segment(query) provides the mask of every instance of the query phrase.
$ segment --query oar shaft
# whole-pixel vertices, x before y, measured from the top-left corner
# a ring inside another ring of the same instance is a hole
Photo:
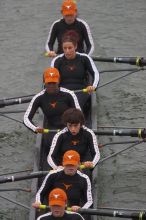
[[[36,172],[25,175],[17,176],[5,176],[0,178],[0,184],[3,183],[9,182],[13,182],[22,180],[36,178],[41,177],[46,175],[49,171],[38,171],[40,172]]]
[[[93,130],[95,134],[105,136],[129,136],[133,137],[146,138],[146,129],[137,129],[129,130],[123,129],[125,130],[119,129],[121,130],[116,129],[115,130],[109,131],[101,131]],[[54,132],[58,132],[60,131],[59,129],[53,130],[45,129],[41,132],[44,133]]]
[[[0,195],[0,198],[2,198],[12,203],[20,206],[28,210],[30,210],[30,207],[27,206],[23,204],[11,199],[7,197],[3,196]]]
[[[119,154],[133,147],[135,147],[135,146],[140,144],[144,142],[143,140],[139,141],[138,141],[134,143],[134,144],[127,147],[123,149],[108,156],[100,160],[97,165],[99,165],[106,161],[107,160],[114,157]]]
[[[8,182],[13,182],[23,180],[29,179],[42,177],[46,175],[53,170],[49,170],[51,171],[41,171],[30,173],[25,175],[15,176],[1,176],[0,179],[0,184]],[[86,167],[86,165],[82,164],[80,165],[80,169],[84,169],[88,168],[90,169],[94,168],[92,166],[90,167]]]
[[[141,57],[105,57],[107,58],[103,57],[92,57],[94,61],[105,62],[117,63],[121,63],[133,65],[140,66],[146,66],[146,59]]]
[[[78,213],[92,215],[102,216],[115,217],[126,218],[139,219],[143,220],[146,219],[146,215],[145,211],[142,210],[141,212],[139,209],[139,212],[127,210],[115,209],[107,209],[107,210],[103,208],[102,210],[102,208],[92,209],[88,208],[90,209],[84,209],[80,208],[78,211]],[[50,210],[50,207],[45,205],[39,205],[33,204],[31,205],[35,208],[42,209],[46,209]],[[68,211],[72,211],[72,209],[71,208],[67,208]]]
[[[10,191],[18,191],[31,192],[31,189],[23,188],[8,188],[6,189],[0,189],[0,192],[4,192],[7,191],[5,192]]]
[[[15,171],[7,173],[4,173],[0,174],[0,176],[5,176],[19,173],[28,172],[33,171],[33,169],[25,169],[27,170]]]
[[[96,215],[101,216],[115,217],[126,218],[139,219],[143,220],[146,219],[146,213],[142,211],[143,212],[133,212],[121,210],[107,210],[91,209],[79,209],[79,213],[84,214]]]
[[[6,106],[12,105],[19,104],[27,103],[31,101],[32,97],[26,97],[22,98],[14,99],[6,100],[8,99],[4,100],[6,99],[0,100],[0,108],[2,108]]]
[[[104,131],[99,131],[95,132],[95,134],[100,135],[115,136],[129,136],[133,137],[146,138],[146,129],[141,129],[127,130],[123,129],[125,130],[119,129],[121,130]]]

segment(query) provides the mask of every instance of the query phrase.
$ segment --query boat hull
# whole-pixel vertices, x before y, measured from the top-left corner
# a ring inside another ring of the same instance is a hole
[[[46,136],[46,134],[37,134],[36,142],[35,146],[34,155],[34,167],[33,172],[43,170],[47,170],[48,168],[48,166],[46,162],[46,157],[47,155],[46,150],[49,145],[48,143],[51,141],[54,134],[49,134],[49,132]],[[97,108],[96,93],[95,93],[91,95],[91,99],[90,99],[88,112],[86,116],[87,118],[88,116],[87,122],[88,120],[88,125],[91,129],[96,130],[97,130]],[[92,181],[93,201],[93,207],[96,208],[97,206],[97,177],[98,171],[97,167],[93,170],[92,177]],[[33,179],[31,188],[32,192],[31,204],[34,203],[36,193],[42,182],[43,178],[39,179]],[[29,216],[29,220],[33,220],[37,219],[37,216],[40,215],[40,212],[33,208],[31,208],[30,211]],[[45,123],[42,115],[40,112],[40,121],[42,124],[42,126],[45,126]],[[91,218],[94,220],[98,219],[97,218],[95,215]]]

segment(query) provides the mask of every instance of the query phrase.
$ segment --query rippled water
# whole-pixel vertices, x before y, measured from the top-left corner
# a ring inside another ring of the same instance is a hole
[[[47,1],[31,0],[20,1],[16,0],[0,0],[0,61],[0,97],[12,97],[36,93],[41,90],[42,73],[48,62],[43,56],[44,46],[48,33],[48,29],[53,21],[60,16],[58,15],[60,7],[61,1],[51,0]],[[95,55],[108,56],[146,56],[146,27],[145,23],[146,19],[146,7],[145,0],[94,0],[90,1],[84,0],[79,0],[80,17],[85,19],[89,23],[94,36],[95,46]],[[102,206],[112,206],[140,208],[145,207],[146,203],[145,195],[146,193],[146,176],[145,172],[146,162],[145,158],[146,154],[145,144],[141,144],[113,158],[108,160],[99,166],[98,181],[98,204]],[[103,125],[133,127],[145,127],[146,93],[146,70],[133,74],[114,83],[98,90],[98,121],[99,125]],[[35,136],[20,123],[1,117],[0,136],[0,173],[4,173],[19,170],[24,170],[32,167],[33,148],[35,141]],[[0,198],[1,209],[0,214],[0,219],[6,220],[11,219],[28,219],[27,210]],[[22,192],[17,193],[13,192],[9,193],[0,192],[0,196],[5,196],[18,201],[29,206],[29,194]],[[113,145],[104,147],[101,151],[102,156],[106,156],[127,146],[125,145]],[[133,66],[118,64],[97,63],[99,70],[130,67]],[[114,78],[123,74],[121,71],[117,73],[105,73],[101,75],[101,84],[109,81]],[[19,182],[0,185],[0,189],[8,187],[30,187],[30,181]],[[106,143],[116,141],[131,140],[131,138],[105,137],[99,137],[99,143]],[[20,109],[25,110],[28,105],[12,106],[0,110],[2,111]],[[23,113],[19,114],[10,114],[9,116],[22,121]]]

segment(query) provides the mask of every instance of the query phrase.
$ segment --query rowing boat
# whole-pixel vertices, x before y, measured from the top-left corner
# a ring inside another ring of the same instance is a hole
[[[35,154],[34,167],[34,171],[45,170],[47,168],[43,165],[42,161],[44,161],[44,155],[42,150],[44,147],[44,143],[46,144],[47,141],[50,135],[48,132],[48,135],[46,135],[38,134],[36,139]],[[96,133],[100,135],[129,136],[142,138],[146,138],[146,133],[144,129],[140,129],[136,130],[131,131],[116,130],[112,131],[99,131]],[[143,68],[146,64],[146,59],[142,58],[141,59],[133,58],[125,58],[123,57],[115,59],[116,58],[106,58],[96,57],[95,59],[98,61],[115,62],[115,60],[122,62],[128,63],[134,65],[136,64],[141,67],[140,69],[136,69],[136,71],[144,70],[144,68]],[[96,116],[97,109],[96,98],[96,94],[92,94],[88,115],[88,118],[90,123],[90,127],[96,131],[97,129],[97,114]],[[28,95],[30,96],[23,97],[19,97],[4,99],[0,100],[0,108],[11,105],[23,103],[26,103],[30,101],[33,95]],[[97,208],[97,167],[93,172],[93,182],[94,208]],[[36,179],[34,179],[32,183],[31,204],[35,199],[35,195],[40,184],[40,180]],[[0,183],[11,182],[12,182],[20,180],[25,179],[27,178],[17,177],[14,181],[14,176],[10,177],[5,177],[0,179]],[[32,207],[29,214],[29,219],[33,219],[35,220],[37,215],[37,211],[33,208]],[[39,117],[39,121],[43,124],[43,116],[40,112]],[[99,164],[104,161],[103,160],[99,161]],[[32,177],[35,178],[39,175],[34,176]],[[103,85],[102,85],[97,88],[103,87]],[[94,220],[98,217],[93,217]],[[28,175],[27,179],[31,177]],[[139,142],[143,142],[143,140]]]
[[[46,165],[44,162],[46,159],[46,155],[44,151],[44,150],[47,146],[47,144],[49,140],[52,136],[53,135],[49,133],[47,134],[37,134],[35,147],[34,166],[33,170],[34,172],[42,170],[40,171],[42,171],[47,169]],[[97,108],[96,103],[97,105],[96,98],[96,93],[92,94],[89,105],[90,106],[89,110],[87,114],[88,119],[88,123],[90,123],[90,127],[94,130],[97,130]],[[35,200],[35,196],[39,186],[40,186],[41,182],[41,180],[39,179],[35,179],[32,181],[32,185],[31,188],[32,192],[31,205]],[[97,207],[97,186],[96,188],[97,167],[93,172],[93,179],[92,181],[94,185],[93,192],[94,198],[94,206]],[[29,220],[34,220],[37,218],[38,214],[37,210],[33,208],[31,208],[29,215]],[[41,124],[45,126],[43,115],[40,112],[40,117],[39,119]],[[92,218],[96,220],[96,216]]]
[[[47,133],[49,134],[45,135],[47,134],[38,134],[36,140],[35,151],[34,168],[33,170],[34,172],[38,171],[42,170],[40,171],[46,170],[46,164],[44,164],[44,162],[46,159],[46,155],[44,151],[44,150],[47,146],[48,141],[51,135],[52,138],[52,134]],[[89,111],[87,115],[87,116],[89,123],[89,127],[95,131],[97,131],[97,110],[96,93],[93,93],[91,97]],[[145,59],[141,58],[121,58],[106,58],[94,57],[94,60],[98,61],[107,62],[111,62],[128,63],[132,65],[136,65],[136,64],[140,66],[145,65]],[[93,189],[93,196],[94,194],[93,202],[95,209],[97,206],[97,174],[98,172],[97,167],[96,167],[93,172],[93,174],[92,179],[93,177],[92,183],[94,187],[92,187]],[[35,179],[32,182],[32,188],[31,186],[32,192],[32,197],[31,202],[32,204],[35,200],[35,195],[41,183],[41,180]],[[31,209],[29,215],[29,219],[31,220],[35,220],[38,214],[36,209],[32,208]],[[43,128],[45,124],[43,120],[43,116],[44,115],[40,114],[40,125],[41,123]],[[93,219],[96,219],[96,217],[93,217]]]

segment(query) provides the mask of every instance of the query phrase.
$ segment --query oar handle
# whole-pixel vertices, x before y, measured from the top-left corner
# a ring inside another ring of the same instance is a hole
[[[88,93],[88,89],[87,88],[83,88],[85,89],[74,90],[75,93],[81,92],[85,93]],[[94,89],[95,90],[91,92],[93,92],[97,91]]]
[[[57,56],[57,54],[53,51],[49,51],[51,52],[46,52],[45,51],[44,56],[47,57],[53,58]]]
[[[59,129],[43,129],[43,132],[41,133],[46,133],[55,132],[59,132],[61,130]]]
[[[49,206],[41,204],[33,203],[32,206],[33,208],[40,209],[49,209]]]
[[[87,166],[84,164],[82,164],[78,167],[82,170],[83,169],[88,169],[86,168],[90,169],[93,169],[93,165]]]
[[[42,204],[33,203],[32,206],[33,208],[40,209],[50,209],[50,207],[46,205]],[[66,210],[68,211],[72,211],[72,208],[71,207],[67,207]]]

